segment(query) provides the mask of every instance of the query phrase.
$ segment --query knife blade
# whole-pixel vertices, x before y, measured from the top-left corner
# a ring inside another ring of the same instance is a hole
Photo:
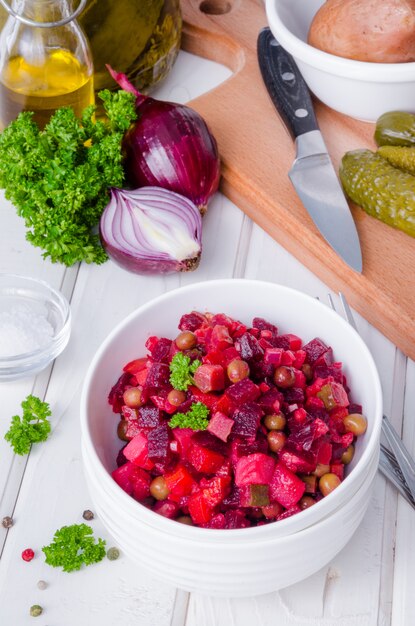
[[[323,237],[339,256],[355,271],[362,272],[362,255],[357,230],[348,204],[332,163],[317,122],[309,90],[292,56],[284,50],[267,27],[260,31],[257,44],[258,61],[262,76],[272,101],[296,144],[296,157],[288,174],[298,196]]]

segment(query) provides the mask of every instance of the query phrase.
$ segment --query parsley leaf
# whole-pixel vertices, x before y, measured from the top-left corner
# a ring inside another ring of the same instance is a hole
[[[178,351],[173,357],[169,365],[171,374],[170,377],[170,382],[175,389],[183,391],[187,390],[188,386],[194,384],[192,375],[201,364],[201,362],[196,358],[192,363],[190,357]]]
[[[55,532],[54,538],[50,545],[42,548],[46,558],[46,563],[54,567],[62,567],[64,572],[69,572],[79,570],[83,564],[88,565],[101,561],[105,555],[105,540],[98,538],[96,544],[93,535],[93,531],[91,527],[85,524],[76,524],[69,526],[65,526]]]
[[[69,266],[80,261],[102,263],[108,258],[94,229],[109,199],[108,191],[110,187],[122,187],[124,180],[121,146],[123,135],[136,116],[134,95],[121,90],[113,93],[105,90],[99,93],[108,119],[95,121],[95,106],[91,105],[84,109],[82,119],[78,119],[71,107],[62,107],[56,110],[44,130],[40,130],[33,118],[33,113],[28,111],[20,113],[0,134],[0,187],[5,189],[5,196],[15,205],[18,215],[24,218],[27,229],[26,237],[29,242],[43,250],[43,257]]]
[[[208,417],[209,413],[208,407],[203,402],[196,402],[198,403],[193,403],[187,413],[175,413],[168,423],[171,428],[190,428],[194,430],[205,430],[209,423]]]
[[[16,454],[23,455],[28,454],[32,443],[37,443],[42,441],[46,441],[51,430],[51,426],[48,419],[51,415],[51,411],[48,403],[41,401],[37,396],[29,395],[21,404],[23,411],[21,419],[17,414],[11,418],[11,424],[9,429],[4,436],[5,440],[9,442]]]

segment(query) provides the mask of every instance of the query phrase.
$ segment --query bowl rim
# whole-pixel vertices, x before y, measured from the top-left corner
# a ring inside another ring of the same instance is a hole
[[[27,364],[27,373],[30,374],[31,369],[37,368],[39,363],[43,357],[49,357],[54,358],[57,356],[56,351],[66,341],[71,324],[71,310],[69,302],[65,296],[47,282],[41,279],[20,274],[2,272],[0,275],[0,292],[2,288],[1,282],[8,279],[12,282],[17,279],[21,281],[26,281],[29,287],[36,288],[40,286],[45,288],[57,303],[63,318],[62,327],[57,334],[52,337],[50,342],[44,346],[31,351],[4,357],[0,357],[0,375],[12,375],[18,371]]]
[[[296,36],[288,29],[280,18],[279,9],[279,0],[266,0],[266,14],[270,28],[278,42],[295,58],[316,69],[342,77],[367,82],[395,83],[415,81],[415,62],[399,63],[383,63],[367,62],[344,58],[317,49]]]
[[[116,325],[101,344],[92,359],[85,375],[80,398],[80,419],[84,461],[91,462],[99,473],[103,488],[115,500],[119,500],[136,520],[140,516],[140,521],[176,536],[182,536],[198,541],[204,536],[207,541],[222,542],[232,538],[256,538],[260,540],[264,536],[273,536],[272,528],[278,526],[278,536],[287,536],[313,525],[338,508],[334,503],[333,496],[341,502],[342,493],[349,489],[350,482],[345,480],[330,494],[311,507],[301,512],[302,527],[290,531],[291,526],[296,526],[296,515],[278,521],[278,524],[271,523],[260,526],[236,529],[226,529],[226,533],[212,532],[212,529],[180,524],[156,513],[135,500],[118,486],[102,463],[97,453],[89,430],[87,409],[91,383],[96,366],[109,345],[113,340],[133,319],[149,309],[162,305],[167,301],[188,292],[196,291],[207,285],[218,288],[237,284],[245,287],[259,285],[266,289],[271,288],[284,293],[294,293],[324,308],[327,315],[332,316],[345,331],[354,335],[366,356],[374,386],[373,392],[375,397],[373,430],[358,462],[351,472],[358,487],[348,495],[353,495],[362,484],[359,480],[371,460],[371,456],[378,452],[383,411],[382,402],[382,391],[378,372],[371,353],[361,337],[342,317],[325,305],[302,291],[273,282],[242,278],[225,278],[194,283],[164,292],[135,309]],[[319,518],[315,520],[317,507],[319,507]],[[330,501],[331,508],[323,504]]]

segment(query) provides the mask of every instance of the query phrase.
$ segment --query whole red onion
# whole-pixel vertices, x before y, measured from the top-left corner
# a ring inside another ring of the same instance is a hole
[[[125,75],[115,72],[107,66],[112,76],[122,88],[135,94],[138,118],[125,135],[123,142],[123,149],[125,156],[124,166],[128,183],[133,187],[150,186],[158,186],[182,194],[191,200],[199,209],[202,214],[206,211],[209,200],[218,189],[220,176],[220,160],[216,141],[203,118],[196,111],[185,105],[162,101],[140,94],[129,82]]]

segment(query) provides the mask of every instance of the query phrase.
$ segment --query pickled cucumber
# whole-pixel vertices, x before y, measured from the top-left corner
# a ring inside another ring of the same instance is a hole
[[[415,115],[406,112],[395,111],[388,112],[379,117],[377,121],[374,138],[378,146],[384,145],[403,146],[415,146]]]
[[[415,175],[415,147],[388,146],[380,146],[377,153],[388,161],[391,165],[407,172],[410,174]]]
[[[347,153],[343,156],[339,173],[345,191],[349,198],[367,213],[383,222],[401,230],[415,238],[415,177],[393,166],[379,154],[366,150],[356,150]]]

